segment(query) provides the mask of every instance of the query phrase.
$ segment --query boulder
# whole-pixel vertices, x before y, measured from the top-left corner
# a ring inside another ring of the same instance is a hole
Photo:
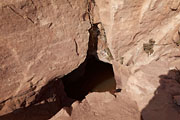
[[[88,41],[89,35],[88,30],[90,27],[89,21],[83,20],[83,15],[86,9],[86,2],[77,0],[72,1],[64,0],[59,1],[47,0],[40,1],[30,0],[12,0],[10,1],[2,0],[0,4],[0,62],[0,102],[3,106],[7,101],[15,99],[19,101],[18,106],[12,109],[16,109],[20,107],[21,103],[25,101],[30,97],[33,99],[30,102],[34,101],[33,97],[37,94],[40,89],[53,79],[58,77],[62,77],[76,68],[85,60],[87,52],[88,46]],[[25,106],[31,104],[27,102]]]

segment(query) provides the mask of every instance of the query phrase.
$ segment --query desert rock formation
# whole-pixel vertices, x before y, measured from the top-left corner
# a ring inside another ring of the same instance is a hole
[[[48,0],[41,1],[27,0],[17,0],[9,1],[3,0],[0,4],[1,9],[0,10],[0,59],[0,83],[0,96],[1,109],[4,105],[10,101],[7,112],[13,110],[18,109],[24,101],[26,106],[30,105],[34,98],[41,88],[54,78],[58,78],[63,76],[79,66],[83,62],[86,57],[88,47],[88,43],[89,35],[88,30],[90,26],[88,21],[84,21],[82,17],[85,11],[86,7],[86,3],[83,1],[75,0],[70,3],[65,0],[58,1]]]
[[[55,0],[40,1],[30,0],[21,0],[7,1],[3,0],[0,4],[1,9],[0,13],[0,66],[0,101],[1,115],[17,109],[23,106],[29,106],[35,99],[41,88],[54,78],[60,78],[69,73],[80,65],[86,59],[88,49],[90,54],[95,56],[102,61],[112,64],[114,71],[116,82],[116,87],[123,90],[119,93],[115,93],[115,96],[109,93],[89,93],[81,103],[76,102],[72,104],[72,107],[65,107],[58,112],[51,120],[74,120],[78,119],[83,120],[93,119],[102,120],[102,119],[109,120],[141,120],[180,120],[180,114],[179,100],[180,90],[180,0],[98,0],[63,0],[59,1]]]

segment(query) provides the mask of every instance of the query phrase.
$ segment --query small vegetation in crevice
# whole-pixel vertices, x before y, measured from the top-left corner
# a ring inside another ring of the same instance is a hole
[[[144,43],[143,46],[143,50],[149,55],[150,55],[154,52],[153,48],[155,44],[155,42],[152,38],[151,40],[150,38],[149,43]]]
[[[120,57],[120,63],[123,64],[124,62],[124,57]]]

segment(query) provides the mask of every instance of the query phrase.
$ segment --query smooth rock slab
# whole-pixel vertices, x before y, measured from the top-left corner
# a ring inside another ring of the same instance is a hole
[[[35,95],[41,88],[43,86],[56,77],[61,77],[70,72],[77,67],[83,62],[86,57],[88,46],[88,41],[89,35],[88,30],[90,26],[88,21],[84,21],[82,17],[86,9],[86,2],[77,0],[69,2],[65,0],[58,1],[50,0],[37,1],[33,0],[30,1],[24,0],[5,1],[3,0],[0,5],[0,63],[0,103],[9,99],[17,98],[21,97],[20,102],[14,109],[18,108],[23,101],[27,101],[28,96],[32,96],[31,91]],[[30,102],[34,100],[29,101]]]
[[[69,116],[62,114],[64,110],[61,111],[54,116],[58,116],[59,117],[54,117],[51,119],[49,120],[62,120],[60,119],[69,120],[111,120],[140,120],[140,115],[138,109],[138,108],[135,102],[129,98],[127,94],[123,92],[124,93],[116,94],[118,96],[116,97],[108,92],[100,93],[98,93],[94,92],[96,93],[91,93],[88,95],[86,97],[81,103],[76,102],[72,104],[72,111],[70,116]]]

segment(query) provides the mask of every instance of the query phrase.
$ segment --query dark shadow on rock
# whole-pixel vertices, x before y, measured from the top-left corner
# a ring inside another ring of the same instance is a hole
[[[180,94],[180,83],[179,85],[180,77],[180,71],[178,70],[170,70],[167,75],[163,75],[159,76],[160,80],[160,85],[157,89],[154,94],[154,96],[150,101],[148,105],[143,109],[141,114],[142,116],[141,120],[180,120],[180,107],[175,101],[174,96],[179,96]]]
[[[43,87],[42,88],[36,96],[34,101],[32,102],[30,106],[22,108],[16,110],[11,113],[1,116],[0,115],[0,120],[47,120],[49,119],[57,113],[62,107],[69,106],[75,101],[67,97],[64,91],[64,89],[63,84],[61,79],[55,79],[51,81],[45,86]]]
[[[51,103],[47,103],[36,105],[34,105],[30,107],[25,108],[21,108],[16,110],[11,113],[4,115],[0,117],[0,120],[47,120],[56,114],[60,109],[57,104],[57,102],[53,102]]]
[[[89,38],[88,49],[87,53],[88,55],[86,56],[92,56],[90,55],[95,56],[97,56],[97,50],[98,40],[98,36],[100,33],[98,26],[99,23],[95,24],[93,24],[89,30],[89,34],[90,34]]]
[[[55,79],[49,82],[46,86],[42,87],[42,88],[38,94],[36,95],[35,99],[32,103],[31,105],[32,105],[42,102],[42,101],[47,103],[48,102],[56,102],[59,108],[62,108],[64,106],[70,106],[73,100],[72,100],[66,96],[66,94],[64,90],[64,86],[61,79],[55,78]]]
[[[116,87],[116,81],[115,81],[113,72],[112,65],[107,63],[102,62],[96,59],[95,57],[91,56],[82,64],[81,63],[80,67],[62,78],[65,88],[66,94],[67,92],[68,97],[70,97],[77,100],[83,100],[88,93],[93,92],[100,92],[111,91],[120,92],[120,89],[117,89],[117,91],[115,91]]]

